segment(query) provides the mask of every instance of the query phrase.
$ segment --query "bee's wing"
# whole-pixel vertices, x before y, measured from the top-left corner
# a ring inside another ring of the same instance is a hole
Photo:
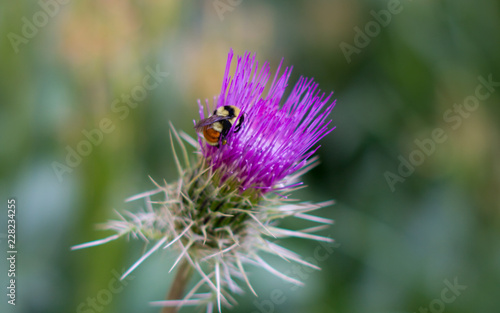
[[[201,120],[193,127],[197,130],[201,130],[199,129],[205,126],[210,125],[214,123],[222,120],[226,120],[230,118],[229,116],[223,116],[213,115],[209,117]]]

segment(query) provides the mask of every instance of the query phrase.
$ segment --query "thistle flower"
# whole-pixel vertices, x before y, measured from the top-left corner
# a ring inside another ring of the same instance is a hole
[[[264,91],[271,76],[270,67],[267,61],[259,68],[256,58],[248,53],[238,57],[234,79],[229,75],[233,54],[232,49],[229,53],[221,92],[212,105],[198,101],[201,120],[207,117],[219,106],[232,105],[238,107],[245,116],[240,132],[228,131],[227,144],[216,147],[206,144],[200,134],[197,141],[183,132],[178,132],[172,127],[172,132],[182,152],[182,159],[177,156],[173,140],[171,136],[175,162],[180,176],[177,182],[159,184],[155,182],[156,188],[132,197],[125,201],[145,200],[145,209],[136,213],[126,212],[117,220],[106,223],[103,228],[117,233],[107,238],[72,247],[76,249],[99,245],[124,236],[138,238],[154,245],[122,275],[122,280],[154,252],[166,248],[176,249],[179,255],[170,270],[179,268],[167,300],[153,302],[151,304],[168,308],[163,312],[173,312],[185,305],[205,305],[209,313],[215,304],[220,313],[223,305],[230,307],[236,303],[231,294],[243,292],[242,281],[256,295],[247,276],[245,265],[255,265],[290,283],[302,285],[299,281],[280,272],[267,263],[260,255],[264,252],[316,269],[320,268],[303,259],[297,254],[273,242],[273,238],[297,237],[331,243],[331,238],[311,234],[332,224],[331,220],[311,215],[308,212],[333,204],[331,201],[313,204],[287,198],[289,193],[299,188],[302,183],[296,180],[318,163],[313,155],[319,147],[314,145],[332,130],[327,119],[336,102],[330,102],[331,94],[325,97],[313,80],[301,77],[286,100],[280,105],[292,68],[286,68],[280,76],[281,61],[265,97]],[[279,219],[293,217],[320,224],[303,230],[288,230],[277,226]],[[194,270],[200,278],[188,292],[183,292]],[[194,160],[190,158],[185,142],[194,148],[196,156]]]

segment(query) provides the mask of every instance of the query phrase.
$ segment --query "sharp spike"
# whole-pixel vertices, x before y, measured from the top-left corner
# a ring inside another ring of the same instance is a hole
[[[116,234],[105,238],[89,242],[82,244],[76,245],[71,247],[71,250],[76,250],[99,245],[118,239],[122,236],[120,234]]]
[[[157,242],[153,248],[152,248],[146,253],[137,261],[121,276],[120,280],[122,280],[125,278],[137,267],[148,257],[154,252],[159,249],[159,248],[167,239],[168,238],[164,237],[159,241]]]
[[[216,261],[215,269],[215,273],[217,292],[217,305],[219,313],[221,313],[221,295],[220,278],[220,274],[219,263],[220,262]]]
[[[255,260],[261,267],[265,269],[269,272],[284,280],[299,286],[303,286],[305,284],[301,282],[278,271],[263,260],[263,259],[256,255],[254,255]]]
[[[239,257],[236,254],[236,260],[238,268],[244,279],[247,285],[253,294],[257,297],[259,296],[257,294],[250,283],[248,278],[244,269],[241,261]]]

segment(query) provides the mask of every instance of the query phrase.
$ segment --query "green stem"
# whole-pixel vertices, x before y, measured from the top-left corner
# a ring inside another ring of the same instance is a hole
[[[183,259],[180,264],[173,282],[169,291],[167,295],[167,300],[177,300],[181,299],[185,291],[185,289],[190,279],[193,272],[193,268],[186,259]],[[178,307],[163,307],[160,313],[178,313]]]

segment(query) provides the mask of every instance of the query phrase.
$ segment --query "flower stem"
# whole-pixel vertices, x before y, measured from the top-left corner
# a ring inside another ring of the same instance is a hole
[[[184,293],[186,287],[190,279],[193,272],[193,268],[186,259],[183,259],[180,264],[173,282],[167,294],[167,300],[177,300],[181,299]],[[179,308],[177,307],[163,307],[160,313],[177,313]]]

